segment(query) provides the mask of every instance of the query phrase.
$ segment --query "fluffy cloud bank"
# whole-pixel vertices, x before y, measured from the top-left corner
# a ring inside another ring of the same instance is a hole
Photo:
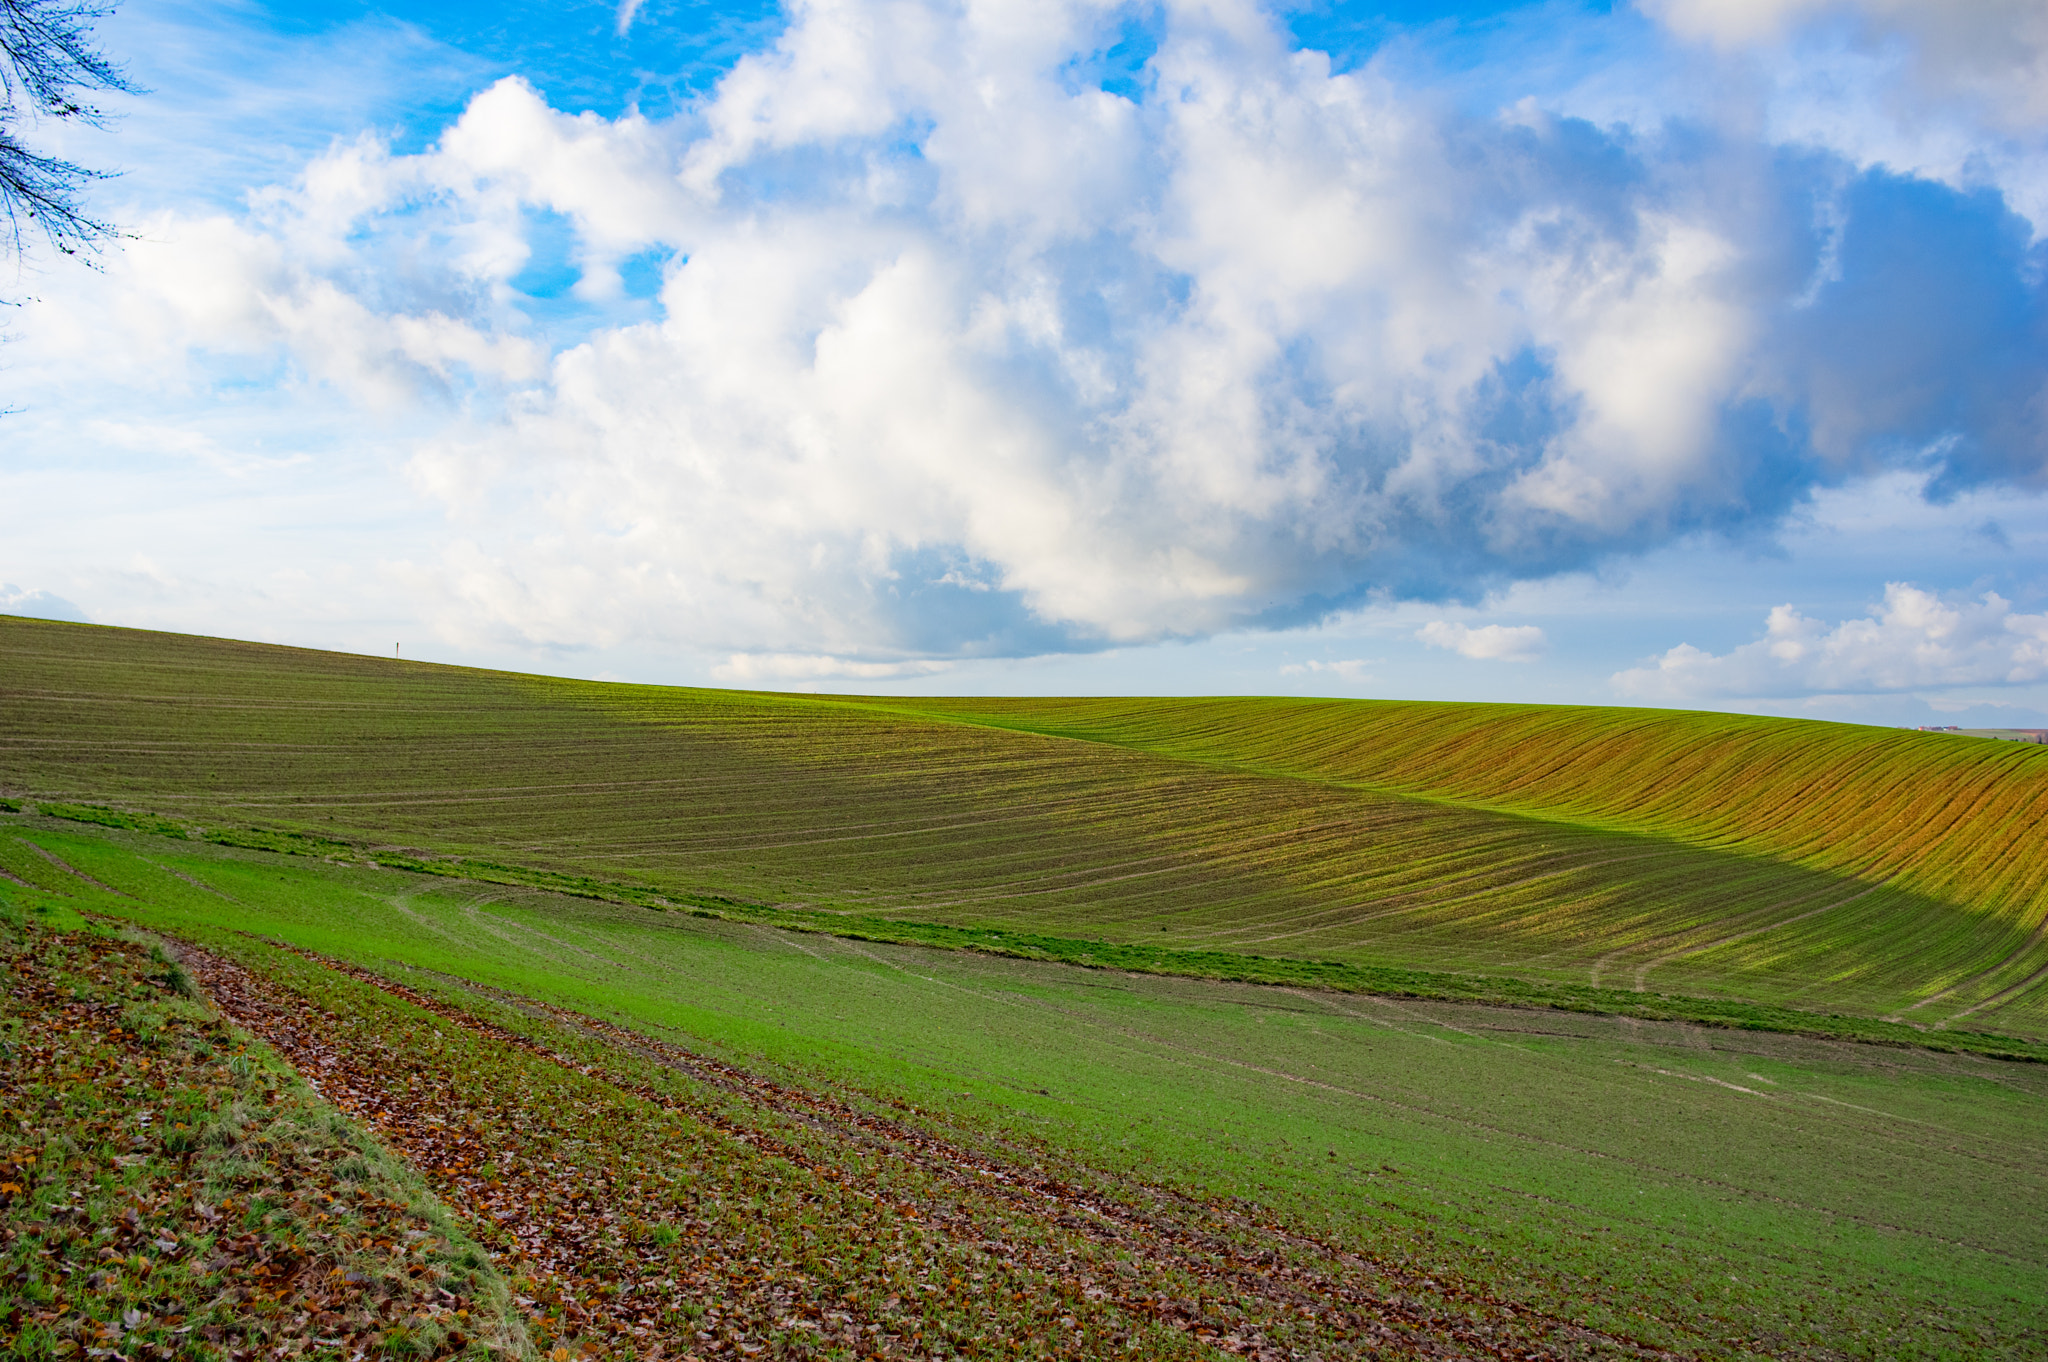
[[[1414,637],[1431,647],[1454,651],[1464,657],[1481,660],[1528,661],[1541,656],[1548,644],[1541,627],[1489,625],[1475,628],[1462,624],[1438,620],[1425,624]]]
[[[112,271],[100,307],[43,327],[46,354],[122,338],[99,362],[154,376],[169,348],[204,366],[272,364],[373,406],[444,411],[409,463],[415,484],[448,502],[465,538],[414,575],[451,631],[567,648],[640,637],[760,656],[786,667],[1051,651],[1301,622],[1367,599],[1455,599],[1709,530],[1767,524],[1817,485],[1896,466],[1940,465],[1944,486],[2040,481],[2048,461],[2048,341],[2034,232],[1993,189],[1953,187],[1711,126],[1597,127],[1526,107],[1479,118],[1290,45],[1269,11],[1239,0],[1164,4],[800,0],[775,47],[741,61],[706,102],[671,123],[564,115],[516,80],[485,90],[431,150],[401,157],[370,141],[342,146],[239,218],[165,223]],[[551,232],[574,284],[545,300],[606,318],[552,356],[536,336],[533,274]],[[1523,657],[1535,643],[1499,626],[1426,640],[1472,656]],[[1710,10],[1672,0],[1665,20],[1711,39]]]
[[[1729,697],[1780,697],[1824,693],[1860,693],[2024,684],[2048,679],[2048,614],[2020,614],[1994,592],[1974,601],[1944,598],[1905,583],[1890,583],[1876,617],[1843,621],[1832,628],[1804,616],[1789,604],[1774,608],[1767,618],[1764,637],[1720,656],[1686,645],[1676,646],[1650,666],[1617,673],[1612,682],[1620,694],[1639,699],[1687,700]]]

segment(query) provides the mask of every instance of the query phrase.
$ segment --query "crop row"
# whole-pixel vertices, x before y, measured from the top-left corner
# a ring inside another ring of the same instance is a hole
[[[2000,912],[2031,926],[2048,910],[2048,859],[2039,855],[2039,831],[2048,815],[2048,750],[2035,746],[1831,723],[1706,713],[1561,706],[1265,699],[1072,700],[872,701],[914,714],[951,717],[1253,771],[1424,796],[1657,835],[1890,881],[1948,901]]]

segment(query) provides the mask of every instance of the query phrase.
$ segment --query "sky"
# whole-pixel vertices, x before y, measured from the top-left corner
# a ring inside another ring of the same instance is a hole
[[[839,0],[461,4],[128,0],[96,32],[144,92],[110,99],[107,127],[29,126],[32,144],[116,174],[90,204],[127,234],[90,266],[40,250],[0,264],[0,611],[611,680],[878,693],[1287,694],[1679,706],[1902,725],[2048,726],[2048,8],[2030,0],[1651,0],[1520,4]]]

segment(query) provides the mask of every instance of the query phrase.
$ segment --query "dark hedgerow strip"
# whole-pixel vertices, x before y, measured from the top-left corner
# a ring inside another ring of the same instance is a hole
[[[188,973],[168,955],[62,913],[12,906],[0,919],[8,987],[0,1021],[0,1353],[13,1358],[240,1359],[312,1349],[327,1356],[409,1358],[526,1353],[526,1344],[507,1290],[481,1250],[422,1192],[419,1182],[248,1037],[205,1007]]]
[[[1376,996],[1549,1009],[1909,1047],[2021,1062],[2048,1062],[2048,1043],[1964,1029],[1932,1029],[1867,1017],[1729,1000],[1472,974],[1150,946],[1014,931],[973,928],[871,915],[797,910],[753,901],[547,871],[498,862],[362,847],[304,833],[256,829],[196,829],[150,814],[93,806],[41,804],[38,811],[51,817],[246,848],[368,863],[401,871],[522,887],[663,911],[672,910],[860,940],[959,950],[1086,967],[1237,982],[1316,988]]]
[[[1522,1310],[1477,1291],[1293,1238],[1264,1219],[1127,1187],[1092,1187],[965,1148],[834,1097],[806,1094],[589,1019],[469,996],[436,996],[306,954],[223,937],[222,956],[193,965],[230,1011],[313,1074],[336,1103],[363,1116],[466,1214],[517,1283],[540,1345],[591,1348],[607,1356],[792,1357],[1523,1357],[1650,1351]]]

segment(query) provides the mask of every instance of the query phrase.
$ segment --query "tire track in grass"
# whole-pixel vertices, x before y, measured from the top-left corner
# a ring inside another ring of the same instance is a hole
[[[1669,1353],[1639,1341],[1544,1316],[1489,1295],[1469,1282],[1445,1286],[1442,1273],[1417,1271],[1360,1250],[1337,1248],[1271,1221],[1271,1213],[1252,1205],[1226,1218],[1234,1231],[1253,1229],[1276,1236],[1276,1240],[1313,1249],[1391,1283],[1395,1289],[1411,1293],[1428,1293],[1506,1311],[1521,1323],[1539,1330],[1549,1328],[1570,1341],[1567,1347],[1592,1347],[1597,1355],[1670,1357]],[[1371,1094],[1174,1043],[1134,1028],[1111,1025],[1106,1028],[1171,1054],[1177,1062],[1243,1069],[1322,1091],[1515,1138],[1531,1138],[1484,1122],[1453,1117],[1381,1095]],[[990,995],[928,976],[856,946],[856,952],[924,982],[984,998]],[[1630,1159],[1538,1138],[1534,1141],[1597,1159],[1613,1159],[1664,1174],[1668,1171]],[[1006,997],[999,1000],[1020,1007],[1047,1007],[1081,1021],[1078,1015],[1042,1000]],[[1708,1178],[1695,1178],[1704,1185],[1729,1186]],[[1188,1206],[1201,1209],[1200,1204],[1181,1198]],[[1540,1356],[1533,1352],[1511,1356]]]
[[[1631,940],[1605,953],[1593,962],[1589,980],[1591,986],[1600,987],[1603,974],[1626,956],[1698,938],[1701,933],[1749,923],[1760,917],[1800,905],[1840,889],[1838,884],[1826,884],[1793,898],[1764,904],[1730,916],[1723,915],[1693,920],[1651,936]],[[1666,957],[1658,957],[1638,971],[1634,992],[1646,991],[1642,983],[1643,973],[1668,959],[1675,959],[1799,920],[1796,916],[1743,931],[1724,940],[1711,941],[1697,946],[1684,946]],[[1868,890],[1854,896],[1861,899]],[[1839,905],[1831,904],[1817,912]]]
[[[1068,1321],[1088,1308],[1107,1319],[1151,1324],[1157,1345],[1177,1335],[1185,1346],[1249,1357],[1392,1355],[1521,1358],[1572,1355],[1646,1356],[1657,1351],[1530,1312],[1468,1286],[1341,1251],[1285,1230],[1256,1209],[1209,1206],[1149,1187],[1150,1206],[1101,1188],[1084,1186],[934,1136],[913,1124],[787,1085],[593,1018],[453,980],[447,982],[583,1037],[597,1048],[596,1063],[478,1017],[475,1012],[367,971],[294,952],[462,1027],[712,1128],[758,1155],[796,1167],[843,1188],[860,1183],[867,1216],[928,1225],[984,1270],[1004,1260],[1039,1277]],[[620,1060],[633,1058],[712,1089],[812,1137],[807,1142],[718,1111],[636,1078]],[[893,1176],[874,1186],[877,1165]]]
[[[479,1050],[451,1072],[422,1072],[422,1049],[439,1053],[440,1030],[379,1025],[355,1027],[296,990],[214,957],[198,968],[218,997],[343,1105],[362,1116],[479,1224],[522,1286],[541,1343],[572,1341],[605,1352],[678,1350],[685,1356],[813,1355],[802,1337],[882,1326],[881,1311],[836,1310],[784,1261],[763,1261],[759,1218],[742,1211],[780,1181],[750,1140],[673,1128],[656,1132],[643,1103],[614,1090],[571,1060],[486,1023],[464,1026]],[[708,1168],[726,1174],[716,1192],[683,1206],[675,1199],[679,1178]],[[645,1137],[629,1150],[592,1148],[590,1135],[618,1137],[622,1115]],[[622,1220],[622,1204],[663,1217],[650,1227]],[[375,1055],[355,1053],[348,1041],[379,1044]],[[862,1355],[890,1353],[838,1337]],[[405,1092],[393,1091],[393,1066],[405,1074]],[[885,1242],[894,1225],[876,1227]]]
[[[134,896],[112,887],[95,878],[80,871],[32,840],[23,839],[23,843],[59,870],[99,890],[123,899],[133,900]]]
[[[1128,1189],[1112,1192],[1047,1174],[1043,1169],[941,1138],[920,1127],[761,1076],[584,1014],[498,995],[499,1000],[734,1093],[759,1106],[919,1166],[937,1178],[1011,1204],[1020,1214],[1043,1214],[1048,1203],[1081,1215],[1076,1227],[1111,1251],[1174,1259],[1201,1268],[1230,1253],[1231,1240],[1261,1236],[1296,1253],[1324,1260],[1354,1277],[1384,1282],[1377,1294],[1328,1273],[1286,1264],[1277,1279],[1258,1269],[1280,1266],[1269,1252],[1252,1260],[1258,1267],[1233,1273],[1233,1288],[1267,1297],[1282,1310],[1300,1311],[1335,1298],[1354,1309],[1391,1313],[1409,1326],[1450,1333],[1458,1344],[1474,1344],[1474,1332],[1414,1307],[1413,1294],[1429,1294],[1515,1313],[1513,1308],[1470,1287],[1437,1280],[1438,1276],[1344,1250],[1275,1224],[1255,1208],[1203,1202],[1159,1188],[1143,1188],[1153,1205],[1141,1206]],[[1611,1345],[1618,1341],[1567,1325],[1565,1332]],[[1142,1296],[1135,1303],[1142,1312],[1155,1303]],[[466,981],[449,981],[480,992]]]
[[[179,870],[142,857],[145,863],[149,864],[194,888],[232,904],[239,904],[238,900],[218,888]]]
[[[1301,1086],[1470,1130],[1505,1144],[1524,1143],[1541,1146],[1589,1160],[1631,1168],[1666,1180],[1688,1182],[1699,1187],[1853,1223],[1891,1235],[1918,1237],[1945,1244],[1957,1242],[1937,1234],[1837,1208],[1772,1193],[1761,1188],[1617,1152],[1545,1137],[1531,1132],[1299,1074],[1179,1043],[1134,1027],[1086,1020],[1078,1013],[1045,1000],[1016,995],[999,999],[1014,1006],[1044,1008],[1072,1018],[1076,1023],[1110,1031],[1151,1046],[1175,1061],[1196,1067],[1237,1068]],[[926,982],[970,993],[976,991],[915,973],[904,966],[871,957]],[[1679,1023],[1705,1050],[1709,1044],[1705,1029]],[[1979,1251],[1998,1254],[1980,1246]]]
[[[936,1137],[920,1127],[793,1087],[587,1015],[526,1000],[449,976],[436,976],[448,983],[550,1021],[740,1096],[759,1107],[841,1136],[972,1193],[995,1196],[1025,1215],[1045,1215],[1047,1204],[1062,1208],[1064,1227],[1079,1230],[1113,1252],[1174,1259],[1200,1273],[1231,1252],[1230,1238],[1263,1235],[1288,1248],[1338,1262],[1357,1275],[1392,1279],[1397,1292],[1429,1294],[1516,1314],[1518,1309],[1464,1286],[1339,1249],[1271,1223],[1270,1213],[1205,1204],[1158,1188],[1146,1188],[1155,1204],[1147,1210],[1101,1188],[1086,1187]],[[1524,1357],[1546,1356],[1518,1343],[1501,1352],[1501,1342],[1400,1295],[1374,1294],[1300,1266],[1279,1263],[1269,1249],[1252,1257],[1230,1286],[1267,1297],[1283,1312],[1311,1311],[1334,1296],[1352,1308],[1381,1314],[1454,1346],[1454,1354]],[[1161,1295],[1126,1297],[1122,1304],[1169,1324],[1188,1325],[1183,1303]],[[1655,1353],[1593,1331],[1528,1314],[1527,1318],[1580,1343],[1589,1341],[1635,1355]],[[373,974],[339,966],[369,982],[411,996],[456,1020],[467,1016]],[[1215,1341],[1227,1352],[1267,1357],[1253,1339],[1225,1337]],[[1390,1343],[1397,1337],[1367,1322],[1361,1333]],[[1184,1227],[1177,1216],[1212,1222]]]
[[[443,1088],[405,1105],[334,1043],[335,1014],[309,1014],[302,1001],[236,965],[212,958],[202,967],[230,1005],[402,1151],[455,1203],[498,1229],[508,1272],[525,1275],[534,1331],[543,1343],[571,1338],[609,1352],[664,1343],[703,1356],[924,1356],[932,1347],[988,1356],[1095,1357],[1131,1352],[1164,1358],[1212,1355],[1201,1328],[1185,1328],[1170,1309],[1130,1319],[1102,1292],[1023,1265],[1024,1246],[990,1240],[966,1262],[941,1217],[882,1186],[866,1187],[759,1131],[704,1110],[678,1111],[671,1096],[616,1083],[588,1064],[387,980],[306,957],[450,1022],[500,1051],[514,1050],[568,1081],[584,1131],[616,1130],[595,1114],[601,1106],[628,1104],[636,1126],[667,1125],[660,1139],[597,1171],[606,1153],[581,1141],[519,1140],[536,1128],[562,1129],[550,1116],[514,1111],[496,1156],[481,1146],[480,1106]],[[660,1175],[694,1130],[698,1170],[723,1158],[724,1183],[665,1222],[685,1261],[630,1225],[622,1234],[618,1203],[661,1207],[676,1197],[674,1179]],[[822,1193],[840,1199],[832,1252],[857,1260],[860,1278],[820,1283],[817,1257],[775,1255],[775,1239],[811,1235]],[[1001,1278],[981,1300],[999,1305],[960,1322],[956,1299],[973,1267],[976,1281]],[[812,1174],[810,1192],[789,1197],[782,1181],[794,1173]],[[679,1121],[649,1121],[648,1106]],[[552,1186],[566,1172],[573,1191]]]
[[[2048,965],[2043,965],[2015,984],[1970,1007],[1953,1014],[1939,1025],[1945,1025],[1982,1011],[1991,1010],[2008,1005],[2048,978]]]

